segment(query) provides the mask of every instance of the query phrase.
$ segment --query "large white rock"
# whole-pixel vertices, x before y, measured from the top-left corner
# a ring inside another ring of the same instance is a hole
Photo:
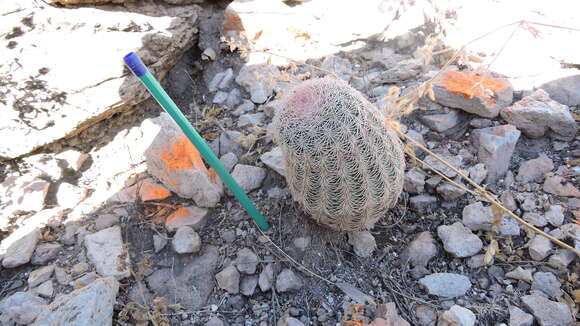
[[[97,272],[103,276],[111,276],[120,279],[131,276],[129,269],[130,263],[128,254],[124,249],[120,226],[114,226],[95,233],[91,234],[85,236],[85,244],[87,251],[87,256],[95,266]]]

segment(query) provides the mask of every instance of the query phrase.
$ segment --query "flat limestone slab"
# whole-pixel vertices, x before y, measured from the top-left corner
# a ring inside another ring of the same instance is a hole
[[[74,8],[58,8],[47,5],[42,2],[9,1],[0,10],[2,21],[0,25],[0,46],[0,136],[0,160],[19,157],[61,138],[74,135],[94,123],[143,100],[148,97],[146,90],[124,67],[122,57],[132,51],[137,51],[156,77],[163,78],[166,73],[192,44],[197,35],[196,23],[200,7],[195,5],[171,6],[149,0],[127,5],[108,5]]]

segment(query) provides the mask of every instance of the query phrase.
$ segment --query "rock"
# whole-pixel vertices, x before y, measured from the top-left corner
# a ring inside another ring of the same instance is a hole
[[[163,200],[171,196],[170,191],[163,186],[149,179],[147,179],[140,183],[139,190],[139,196],[142,201],[159,200]]]
[[[159,133],[145,153],[148,172],[157,178],[169,189],[184,198],[192,198],[198,207],[215,207],[219,202],[223,193],[223,185],[217,180],[215,175],[210,174],[197,150],[194,146],[167,114],[163,113],[159,118],[154,119],[161,128]]]
[[[272,287],[273,280],[274,278],[274,274],[273,265],[271,264],[267,264],[259,275],[259,278],[258,283],[261,290],[263,292],[269,291]]]
[[[276,324],[276,326],[304,326],[306,325],[299,320],[295,318],[288,316],[282,316],[284,317],[280,318]]]
[[[118,224],[120,219],[119,216],[111,214],[104,214],[99,216],[95,222],[95,229],[98,231],[108,228],[114,225]]]
[[[346,81],[350,79],[353,74],[352,64],[348,59],[342,58],[336,55],[330,54],[324,58],[321,64],[321,68],[327,71],[331,71],[340,78]]]
[[[311,240],[311,238],[309,237],[298,237],[293,240],[293,245],[299,250],[303,252],[309,247]]]
[[[420,233],[408,246],[405,251],[404,255],[407,260],[414,266],[426,266],[431,259],[436,256],[438,251],[433,238],[430,232],[426,231]]]
[[[161,235],[155,234],[153,235],[153,239],[154,249],[155,253],[157,253],[164,249],[168,242],[167,236],[165,235]]]
[[[241,293],[246,296],[251,296],[254,294],[256,287],[258,283],[258,278],[260,278],[256,275],[251,275],[253,276],[245,276],[241,279],[240,286],[240,293]]]
[[[54,156],[60,162],[64,163],[65,168],[71,169],[76,172],[78,172],[89,157],[89,155],[85,153],[82,153],[76,150],[72,149],[68,149]]]
[[[46,298],[51,298],[53,295],[54,291],[53,282],[52,280],[48,280],[37,287],[34,291],[37,294],[41,297]]]
[[[552,225],[556,227],[558,227],[562,225],[564,220],[564,209],[562,206],[558,205],[551,205],[545,215],[546,220]]]
[[[506,79],[500,78],[482,77],[470,72],[448,71],[443,71],[433,84],[433,91],[435,96],[436,102],[446,106],[460,109],[477,115],[486,118],[494,118],[499,114],[501,109],[506,107],[511,104],[513,97],[513,90],[511,85]],[[492,93],[490,94],[485,94],[483,89]],[[479,84],[484,87],[478,87]]]
[[[471,310],[462,307],[457,305],[453,305],[450,309],[442,313],[439,318],[437,326],[471,326],[475,325],[476,317]]]
[[[241,103],[242,98],[240,97],[242,96],[241,92],[238,88],[234,88],[228,93],[226,101],[226,106],[232,108]]]
[[[76,290],[68,294],[57,297],[48,308],[48,312],[40,315],[36,321],[35,326],[64,325],[78,326],[107,325],[112,324],[113,313],[113,309],[118,291],[119,285],[118,281],[113,277],[106,277],[94,281],[90,284],[82,288]]]
[[[552,160],[544,155],[540,155],[538,158],[526,161],[521,164],[516,179],[518,182],[525,183],[537,180],[544,176],[547,173],[554,169],[554,165]]]
[[[84,262],[80,262],[72,266],[71,271],[71,273],[74,275],[72,276],[77,276],[81,274],[83,274],[90,270],[90,266],[88,263]]]
[[[222,91],[218,91],[214,96],[214,97],[212,101],[213,104],[220,104],[224,103],[227,99],[228,95],[228,93]]]
[[[570,311],[570,310],[566,304],[549,300],[543,296],[535,295],[528,295],[521,298],[524,305],[529,309],[536,319],[540,326],[568,326],[573,324],[574,320]]]
[[[462,220],[463,224],[473,231],[483,230],[488,231],[492,230],[493,223],[494,219],[494,215],[490,206],[485,206],[480,202],[476,202],[471,204],[464,207],[462,215],[463,216]]]
[[[512,271],[505,274],[506,277],[509,278],[524,281],[528,283],[532,283],[533,279],[532,277],[532,273],[530,270],[526,270],[524,269],[520,266],[517,267],[517,268]]]
[[[179,304],[188,310],[197,310],[206,305],[208,297],[214,289],[215,285],[214,278],[219,256],[216,246],[204,245],[199,253],[195,255],[177,255],[174,261],[171,259],[165,261],[165,266],[155,270],[151,275],[146,278],[150,291],[145,292],[151,295],[151,298],[160,297],[164,297],[167,304]]]
[[[243,248],[238,251],[237,257],[235,261],[235,265],[240,273],[251,275],[255,273],[256,269],[259,259],[257,255],[249,248]]]
[[[447,201],[451,201],[456,199],[460,197],[466,193],[466,191],[447,182],[443,183],[442,183],[437,186],[437,191],[438,193],[443,199]],[[461,184],[460,181],[459,184]]]
[[[213,78],[211,79],[207,85],[208,89],[209,92],[212,93],[218,90],[219,85],[222,81],[226,75],[226,71],[220,72],[215,74]],[[231,71],[231,68],[227,69]],[[233,69],[232,71],[232,77],[233,75]],[[231,76],[230,78],[230,83],[231,81]]]
[[[221,156],[220,160],[229,172],[231,172],[234,167],[238,162],[238,160],[237,156],[233,153],[230,152]]]
[[[267,99],[271,96],[274,89],[275,82],[280,73],[276,67],[266,64],[260,64],[258,65],[244,65],[235,80],[240,85],[250,94],[252,102],[259,104],[265,103]]]
[[[506,174],[516,144],[520,136],[520,132],[512,125],[503,125],[501,126],[475,130],[472,133],[474,145],[478,150],[478,157],[481,163],[485,164],[486,168],[488,172],[486,180],[487,183],[494,183]]]
[[[488,119],[478,118],[471,120],[470,125],[471,127],[479,129],[482,128],[486,128],[492,126],[492,121]]]
[[[224,290],[231,294],[235,294],[239,293],[239,289],[240,275],[238,271],[234,266],[230,265],[223,270],[221,272],[217,273],[215,277],[219,287]]]
[[[531,288],[533,294],[533,291],[539,291],[544,294],[553,299],[558,299],[563,295],[563,291],[561,289],[561,284],[554,274],[549,272],[536,272],[533,277],[533,282]]]
[[[42,283],[50,279],[55,269],[55,265],[49,265],[42,268],[32,271],[29,275],[28,281],[28,285],[31,289]]]
[[[5,250],[4,257],[2,261],[2,266],[6,268],[13,268],[25,264],[29,262],[34,251],[37,243],[41,237],[40,231],[37,227],[28,233],[22,234],[20,238],[15,241],[9,246]],[[2,245],[8,239],[7,238],[2,241]],[[3,245],[0,247],[4,247]]]
[[[286,177],[286,164],[280,147],[276,146],[270,151],[265,153],[260,156],[260,160],[267,166],[282,176]]]
[[[435,326],[435,324],[437,320],[437,314],[435,310],[429,306],[424,304],[420,304],[415,306],[415,316],[417,317],[417,321],[419,326]]]
[[[72,278],[70,274],[69,275],[67,271],[65,268],[57,267],[55,269],[55,276],[57,280],[57,282],[61,285],[68,285],[72,280]]]
[[[527,212],[521,217],[525,220],[535,226],[542,227],[546,225],[547,225],[547,220],[541,215],[537,213],[533,213]]]
[[[420,279],[419,282],[427,291],[431,295],[446,298],[452,298],[465,295],[471,287],[471,283],[468,277],[462,275],[450,273],[436,273],[427,276]]]
[[[407,192],[413,194],[420,194],[424,191],[425,179],[425,175],[414,169],[413,169],[405,173],[403,189]]]
[[[134,75],[128,74],[121,58],[131,51],[137,51],[153,75],[160,78],[164,76],[196,39],[198,14],[202,8],[194,5],[175,7],[159,3],[150,3],[137,6],[126,6],[122,11],[114,4],[80,8],[71,17],[69,11],[55,6],[38,7],[31,3],[22,5],[22,9],[10,15],[4,22],[1,34],[18,27],[23,19],[33,19],[34,23],[17,41],[14,50],[6,52],[2,62],[6,63],[0,70],[0,75],[5,76],[13,89],[4,100],[4,127],[0,132],[3,139],[19,140],[0,144],[0,157],[15,158],[67,136],[72,136],[117,112],[123,111],[147,98],[149,94]],[[19,64],[27,68],[15,71],[7,66]],[[6,43],[14,40],[2,40],[1,48],[6,48]],[[86,59],[94,64],[86,67]],[[80,71],[87,72],[81,76]],[[22,108],[26,105],[26,113]]]
[[[303,284],[302,280],[290,269],[285,268],[281,271],[276,280],[276,289],[280,292],[284,292],[297,291],[302,288]]]
[[[217,317],[213,316],[215,317],[211,317],[204,325],[205,326],[226,326],[222,320]]]
[[[540,89],[535,92],[501,111],[501,116],[512,125],[514,125],[530,138],[539,138],[545,135],[560,140],[570,140],[574,138],[578,128],[574,119],[567,106],[561,104],[551,99],[545,91]]]
[[[0,321],[5,321],[7,322],[12,321],[24,325],[29,325],[40,315],[44,314],[45,312],[47,302],[41,298],[25,292],[17,292],[3,299],[0,303],[0,312],[3,314],[0,317]]]
[[[169,232],[173,232],[179,228],[183,226],[189,226],[195,230],[199,230],[203,228],[207,222],[208,210],[204,208],[200,208],[195,206],[189,206],[185,207],[180,207],[168,217],[165,223],[165,227]]]
[[[242,147],[238,142],[238,138],[243,136],[243,133],[233,130],[226,130],[225,132],[221,133],[218,141],[218,145],[219,153],[216,153],[216,155],[223,155],[230,152],[234,153],[236,156],[241,157],[244,153],[245,155],[245,151]]]
[[[384,319],[386,325],[399,326],[410,326],[410,324],[401,317],[398,314],[396,306],[394,302],[390,302],[383,304],[379,304],[376,309],[375,317]]]
[[[448,113],[437,114],[425,115],[419,116],[419,120],[425,125],[431,129],[437,132],[444,132],[450,129],[455,127],[461,123],[465,120],[465,114],[464,114],[457,110],[449,110]]]
[[[177,230],[173,238],[172,243],[173,249],[179,254],[193,253],[197,253],[201,248],[201,239],[197,232],[194,231],[191,227],[187,226],[180,226]]]
[[[374,236],[368,231],[358,231],[353,232],[348,232],[348,241],[353,247],[355,254],[360,257],[370,257],[376,248],[376,242]]]
[[[526,313],[517,307],[515,306],[510,306],[509,309],[509,316],[510,314],[509,322],[509,326],[532,326],[534,320],[533,316],[527,313]]]
[[[86,235],[84,240],[88,257],[95,267],[97,272],[104,277],[111,276],[120,279],[131,276],[129,269],[130,263],[129,258],[124,246],[121,234],[121,230],[119,226],[114,226],[95,233]]]
[[[263,124],[264,114],[260,112],[258,113],[250,113],[242,115],[239,117],[237,125],[240,129],[246,126],[253,126],[258,125],[258,126]]]
[[[419,195],[411,197],[409,201],[411,208],[421,213],[424,213],[429,211],[433,209],[437,203],[437,198],[433,196],[424,194],[420,195]]]
[[[575,253],[569,250],[565,249],[559,249],[558,251],[549,258],[548,263],[550,266],[560,269],[565,270],[571,262],[573,262],[576,257]]]
[[[469,176],[475,183],[480,184],[484,181],[487,175],[487,170],[484,164],[483,163],[479,163],[468,169],[469,175]]]
[[[574,75],[557,79],[543,84],[539,88],[547,92],[550,98],[562,104],[567,106],[571,106],[580,105],[580,75]]]
[[[529,254],[533,260],[540,261],[547,257],[550,252],[552,248],[552,244],[549,239],[539,235],[535,235],[533,239],[529,243],[528,251],[529,249]]]
[[[510,191],[506,191],[501,194],[500,198],[502,205],[506,207],[508,210],[513,211],[517,209],[517,204],[511,192]]]
[[[255,109],[255,105],[252,101],[244,99],[243,102],[231,113],[235,116],[240,116]]]
[[[266,176],[266,172],[265,169],[253,166],[241,164],[235,165],[232,175],[237,182],[244,191],[249,192],[256,189],[260,187],[262,183]]]
[[[422,134],[414,130],[410,129],[406,132],[406,136],[423,146],[427,146],[425,142]],[[422,152],[421,149],[420,149],[415,146],[414,147],[413,151],[417,154]],[[409,141],[409,144],[413,144],[413,142]]]
[[[517,236],[519,235],[521,230],[520,225],[520,223],[513,218],[507,214],[503,214],[502,216],[502,220],[500,226],[500,234],[504,236]]]
[[[457,222],[449,226],[444,225],[437,227],[437,232],[438,236],[443,242],[445,250],[454,256],[460,258],[469,257],[475,255],[482,249],[483,245],[482,241],[460,222]]]
[[[51,260],[55,258],[62,248],[62,244],[52,243],[42,243],[37,246],[31,258],[30,262],[34,265],[44,265]]]
[[[454,178],[457,174],[455,171],[446,165],[445,165],[433,156],[430,155],[425,158],[424,162],[428,164],[423,164],[423,169],[428,170],[432,167],[439,171],[449,178]],[[458,155],[454,156],[447,153],[437,153],[440,157],[454,167],[458,169],[461,167],[462,158]]]
[[[560,196],[571,197],[575,197],[580,198],[580,191],[571,183],[567,182],[563,177],[557,175],[553,175],[555,176],[548,177],[545,181],[543,185],[543,189],[545,192]]]
[[[87,194],[87,189],[81,188],[68,183],[61,183],[58,188],[58,190],[56,194],[56,198],[58,203],[60,207],[65,208],[72,208],[78,205],[82,201],[84,200]]]

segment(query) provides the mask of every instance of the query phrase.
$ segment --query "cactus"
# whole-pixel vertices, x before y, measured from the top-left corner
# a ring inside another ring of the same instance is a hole
[[[275,115],[273,123],[274,138],[282,149],[287,169],[286,177],[292,196],[313,219],[334,229],[349,231],[370,229],[387,210],[395,205],[402,190],[404,171],[404,158],[402,144],[394,131],[384,124],[385,117],[377,110],[357,91],[341,80],[329,78],[307,80],[296,86],[275,105]]]

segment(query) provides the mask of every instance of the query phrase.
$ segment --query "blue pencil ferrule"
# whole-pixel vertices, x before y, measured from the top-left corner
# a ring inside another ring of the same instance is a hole
[[[134,74],[139,78],[146,74],[148,71],[147,67],[145,66],[139,57],[135,52],[128,53],[130,54],[125,55],[123,59],[125,63]]]

